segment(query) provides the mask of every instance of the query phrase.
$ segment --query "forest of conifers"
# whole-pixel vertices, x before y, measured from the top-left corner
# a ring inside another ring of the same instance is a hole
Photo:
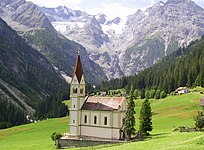
[[[7,128],[9,127],[18,125],[23,124],[27,122],[25,114],[25,112],[11,103],[7,100],[1,97],[0,98],[0,129],[3,128]]]

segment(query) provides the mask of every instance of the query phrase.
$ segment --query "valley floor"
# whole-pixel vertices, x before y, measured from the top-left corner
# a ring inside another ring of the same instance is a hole
[[[118,150],[122,149],[153,150],[177,150],[198,150],[204,149],[204,134],[200,132],[184,133],[174,132],[172,131],[174,127],[182,126],[186,126],[193,127],[194,125],[193,116],[197,115],[197,111],[202,109],[199,105],[199,99],[204,96],[197,93],[190,93],[184,95],[174,96],[170,96],[162,100],[151,100],[152,110],[154,112],[153,119],[153,130],[151,133],[152,137],[143,141],[137,142],[133,142],[121,144],[109,145],[104,145],[93,147],[82,148],[85,149],[103,149]],[[61,118],[50,119],[36,123],[18,126],[13,128],[5,129],[0,130],[0,149],[3,150],[25,150],[37,150],[44,150],[48,150],[55,149],[54,144],[50,137],[53,132],[63,133],[68,131],[68,117]],[[137,117],[136,124],[137,124],[136,128],[138,129],[139,123],[139,111],[141,107],[142,100],[136,100],[136,119]]]

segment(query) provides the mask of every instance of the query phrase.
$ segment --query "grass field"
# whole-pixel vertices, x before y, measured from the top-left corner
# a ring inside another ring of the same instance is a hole
[[[54,149],[54,143],[51,139],[50,137],[53,132],[55,132],[62,133],[67,131],[67,127],[68,117],[64,117],[64,118],[55,119],[51,119],[35,123],[24,125],[2,130],[0,130],[0,150],[20,150],[24,149],[29,150],[31,149],[36,150],[47,150]]]
[[[191,93],[186,95],[174,96],[170,96],[164,99],[160,100],[151,100],[152,111],[154,112],[153,119],[153,131],[151,132],[152,136],[144,141],[127,143],[116,145],[104,145],[95,147],[83,148],[77,148],[80,149],[97,149],[124,150],[128,149],[147,150],[164,150],[162,149],[171,150],[179,149],[184,150],[199,150],[204,149],[204,133],[196,132],[190,133],[186,133],[172,132],[172,128],[179,126],[194,126],[193,116],[197,115],[197,111],[202,109],[199,105],[199,99],[203,96],[198,93]],[[68,131],[68,116],[63,118],[49,119],[41,122],[24,125],[11,128],[7,129],[0,130],[0,150],[33,150],[50,150],[54,149],[54,143],[50,137],[53,132],[63,133]],[[137,124],[136,128],[138,129],[139,121],[139,111],[141,107],[142,100],[136,100],[136,124]]]

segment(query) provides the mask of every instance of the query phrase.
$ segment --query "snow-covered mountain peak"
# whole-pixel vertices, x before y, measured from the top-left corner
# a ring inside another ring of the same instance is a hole
[[[105,23],[101,25],[104,33],[108,34],[108,35],[112,36],[116,34],[122,34],[124,30],[125,25],[127,20],[127,17],[122,19],[118,17],[115,18],[111,20],[107,20],[106,23]]]
[[[96,25],[97,24],[104,34],[110,35],[113,36],[113,34],[120,34],[123,32],[124,28],[127,18],[121,19],[120,17],[116,17],[112,19],[108,18],[107,15],[106,15],[102,13],[94,15],[90,15],[85,12],[83,12],[79,10],[73,10],[64,6],[60,6],[56,8],[49,8],[41,7],[41,9],[47,16],[52,23],[56,30],[61,32],[63,34],[72,32],[72,30],[81,29],[83,29],[85,24],[89,22]]]
[[[199,38],[204,32],[204,22],[203,20],[204,10],[193,2],[192,0],[168,0],[166,3],[159,1],[145,10],[137,10],[134,14],[130,15],[125,18],[115,17],[117,18],[108,18],[108,15],[102,13],[94,15],[90,15],[85,12],[80,12],[77,16],[75,10],[70,11],[65,8],[57,8],[64,13],[55,12],[55,14],[46,13],[55,28],[70,39],[71,39],[83,45],[87,50],[91,59],[99,64],[104,70],[109,78],[116,77],[123,75],[127,75],[134,74],[141,70],[154,64],[161,58],[173,52],[181,45],[188,43],[194,39]]]
[[[107,16],[104,14],[96,14],[98,15],[94,15],[96,19],[97,19],[100,24],[104,24],[107,20]]]

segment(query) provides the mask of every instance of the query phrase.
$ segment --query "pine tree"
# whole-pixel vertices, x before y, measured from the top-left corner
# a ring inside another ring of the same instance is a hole
[[[204,126],[204,116],[203,112],[198,111],[198,115],[194,117],[196,129],[197,127],[200,131]]]
[[[148,99],[145,99],[145,100],[142,105],[142,107],[140,113],[140,119],[139,117],[140,121],[140,131],[146,135],[150,134],[148,132],[148,131],[152,131],[153,128],[152,123],[152,116],[151,107],[150,103]]]
[[[127,137],[127,140],[130,140],[132,136],[133,134],[134,136],[136,131],[135,128],[135,112],[134,108],[135,110],[135,105],[133,97],[133,89],[131,88],[129,101],[128,103],[128,107],[126,113],[125,119],[124,126],[125,133]]]

